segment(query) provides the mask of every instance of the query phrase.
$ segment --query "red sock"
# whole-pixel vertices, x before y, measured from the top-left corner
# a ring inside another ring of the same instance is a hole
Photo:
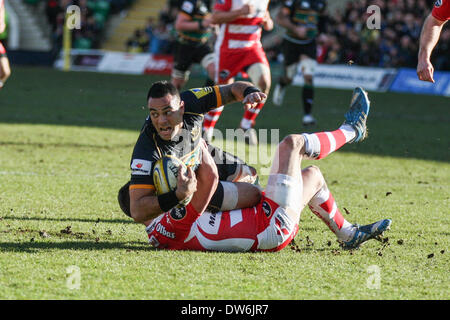
[[[215,109],[214,109],[206,114],[205,115],[203,125],[203,130],[206,131],[214,128],[222,112],[224,107],[222,106]]]
[[[341,239],[347,240],[351,234],[351,230],[352,224],[345,220],[337,205],[333,196],[326,186],[325,186],[312,198],[308,204],[312,212],[316,215]]]
[[[246,129],[248,129],[252,127],[254,123],[255,120],[259,114],[264,105],[264,103],[260,103],[254,108],[252,108],[248,110],[246,110],[244,114],[240,124],[241,128]]]
[[[327,132],[323,132],[308,134],[303,134],[305,141],[305,154],[311,158],[317,159],[321,159],[327,156],[340,148],[354,137],[354,131],[351,127],[349,129],[343,126],[335,131]]]

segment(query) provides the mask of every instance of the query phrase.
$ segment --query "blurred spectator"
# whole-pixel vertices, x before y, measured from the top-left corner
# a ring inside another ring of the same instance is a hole
[[[149,52],[155,54],[169,54],[173,53],[173,48],[174,40],[170,33],[170,27],[163,22],[161,19],[155,29],[153,29],[152,37],[150,40]]]
[[[433,58],[431,59],[435,61],[434,66],[436,70],[450,70],[450,30],[448,27],[447,29],[442,31],[438,45],[433,53],[434,59]]]
[[[47,19],[51,27],[54,49],[57,53],[62,46],[62,42],[65,17],[67,9],[70,5],[75,5],[80,8],[81,20],[81,29],[72,31],[72,46],[75,48],[82,48],[86,49],[99,47],[105,27],[105,24],[111,13],[116,13],[128,7],[134,0],[46,0],[46,10]]]
[[[126,45],[127,47],[127,52],[134,53],[139,53],[146,52],[148,49],[149,43],[149,39],[147,35],[144,30],[137,29],[132,37],[128,40]]]
[[[323,20],[325,25],[322,29],[327,31],[318,38],[318,63],[343,64],[352,60],[355,64],[367,66],[390,67],[410,67],[414,68],[417,63],[418,46],[421,29],[425,18],[430,12],[435,0],[360,0],[347,2],[343,9],[334,12]],[[180,0],[167,0],[166,5],[161,11],[157,23],[151,17],[143,27],[149,40],[148,51],[154,53],[172,54],[174,46],[174,30],[173,25]],[[436,70],[450,70],[450,24],[446,24],[441,34],[441,38],[433,53],[432,57]],[[368,17],[367,8],[371,5],[377,5],[381,12],[381,29],[367,29],[366,22]],[[279,60],[281,39],[272,39],[270,46],[265,48],[268,59],[272,61]],[[271,0],[268,7],[272,10],[278,8],[284,0]],[[49,3],[60,2],[64,0],[49,0]],[[54,14],[51,7],[48,11],[49,16]],[[125,0],[109,0],[113,1],[127,1]],[[263,37],[268,34],[264,32]]]
[[[417,63],[418,43],[423,22],[426,16],[430,12],[433,1],[419,0],[365,0],[348,2],[343,13],[343,20],[339,19],[339,13],[335,19],[329,19],[327,28],[328,32],[334,33],[343,51],[343,59],[338,59],[335,50],[328,52],[333,56],[323,59],[329,63],[335,61],[340,64],[351,60],[360,65],[387,67],[407,67],[414,68]],[[367,17],[366,9],[373,4],[379,6],[381,13],[381,30],[369,30],[366,25]],[[448,41],[440,41],[434,59],[439,61],[440,70],[448,70]],[[339,47],[334,44],[335,49]]]

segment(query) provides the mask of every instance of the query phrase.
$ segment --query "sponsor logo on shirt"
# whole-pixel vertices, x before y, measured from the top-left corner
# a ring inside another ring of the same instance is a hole
[[[170,211],[170,215],[173,219],[178,220],[180,220],[185,217],[186,213],[186,208],[184,207],[179,208],[175,207]]]
[[[131,165],[132,175],[150,175],[151,172],[152,162],[147,160],[139,159],[133,159],[133,160]]]
[[[264,201],[262,204],[262,209],[267,217],[271,217],[270,216],[272,213],[272,209],[268,202]]]
[[[181,8],[182,8],[182,10],[190,14],[193,12],[194,7],[192,3],[188,1],[184,1]]]
[[[211,87],[207,87],[203,88],[199,88],[191,89],[190,91],[199,99],[203,97],[212,92],[213,92],[213,88]]]
[[[214,226],[216,222],[216,213],[211,213],[209,221],[209,225],[213,227],[214,227]]]
[[[435,7],[438,8],[442,5],[442,0],[437,0],[435,3]]]
[[[170,232],[166,230],[164,226],[162,224],[158,223],[156,226],[156,232],[157,232],[164,236],[168,238],[175,239],[175,234],[174,232]]]

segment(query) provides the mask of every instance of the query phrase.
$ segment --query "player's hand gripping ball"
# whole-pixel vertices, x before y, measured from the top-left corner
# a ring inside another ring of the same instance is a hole
[[[163,194],[173,190],[177,187],[177,181],[178,173],[180,165],[186,169],[187,168],[185,164],[177,158],[172,156],[164,156],[157,161],[154,166],[153,171],[153,178],[156,191],[157,195]],[[181,201],[176,207],[178,208],[186,206],[192,200],[192,195]]]

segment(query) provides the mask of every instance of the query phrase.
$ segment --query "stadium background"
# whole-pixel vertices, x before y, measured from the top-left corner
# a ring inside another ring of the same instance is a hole
[[[6,2],[8,9],[8,30],[1,36],[8,48],[11,64],[35,64],[54,65],[59,68],[63,67],[62,54],[65,12],[68,5],[76,4],[81,10],[81,29],[72,31],[71,40],[73,69],[109,72],[170,74],[176,33],[173,26],[179,0],[19,0]],[[450,95],[450,82],[446,71],[450,71],[450,28],[447,24],[441,34],[441,39],[433,52],[432,61],[436,71],[437,85],[419,82],[411,70],[416,66],[419,37],[422,25],[433,4],[433,0],[361,1],[342,1],[329,1],[325,22],[326,30],[318,40],[318,62],[322,64],[316,77],[316,86],[351,88],[357,80],[362,86],[369,85],[368,89],[387,90],[444,95]],[[278,75],[282,56],[279,51],[283,29],[276,26],[275,31],[263,33],[263,44],[272,67],[274,76]],[[366,24],[368,6],[374,4],[381,8],[381,29],[367,29]],[[382,69],[326,68],[327,65],[342,66],[350,62],[354,65]],[[273,18],[281,5],[281,1],[270,1],[270,8]],[[203,71],[197,66],[193,68],[194,75],[201,75]],[[372,77],[364,78],[369,73],[378,74],[376,79]],[[139,53],[133,56],[116,53]],[[301,85],[301,76],[296,83]]]
[[[346,218],[353,222],[368,223],[384,217],[393,217],[393,229],[385,243],[371,242],[357,253],[342,252],[325,226],[307,210],[303,212],[299,234],[292,248],[275,255],[168,253],[149,250],[142,227],[134,224],[121,213],[116,201],[117,190],[128,179],[131,151],[146,113],[143,107],[148,84],[159,79],[170,79],[173,3],[160,0],[79,1],[87,7],[83,28],[72,33],[71,72],[64,72],[62,29],[63,11],[71,1],[7,0],[8,30],[2,36],[7,46],[13,74],[0,93],[0,298],[15,299],[82,299],[141,298],[152,299],[448,299],[448,248],[450,243],[448,206],[450,173],[448,97],[450,90],[448,25],[433,56],[436,72],[436,84],[419,82],[415,73],[418,36],[424,18],[430,10],[433,1],[329,1],[329,37],[321,39],[316,107],[319,130],[327,130],[340,124],[354,84],[368,88],[373,107],[369,118],[370,136],[364,144],[347,146],[341,151],[319,163],[340,205],[346,208]],[[257,121],[257,128],[280,128],[280,137],[300,130],[301,108],[296,87],[288,89],[285,105],[278,110],[268,101]],[[381,30],[369,31],[364,28],[364,8],[373,3],[384,7]],[[282,30],[264,35],[274,79],[279,75],[281,63],[276,47]],[[242,112],[238,106],[230,106],[238,113],[224,112],[218,124],[219,129],[234,128]],[[377,265],[382,272],[381,289],[367,288],[367,266]],[[81,289],[68,289],[67,281],[71,274],[67,268],[74,265],[81,269]],[[186,88],[204,84],[204,71],[196,67]],[[280,3],[274,1],[270,10],[276,11]],[[143,30],[138,40],[134,35],[137,29]]]

